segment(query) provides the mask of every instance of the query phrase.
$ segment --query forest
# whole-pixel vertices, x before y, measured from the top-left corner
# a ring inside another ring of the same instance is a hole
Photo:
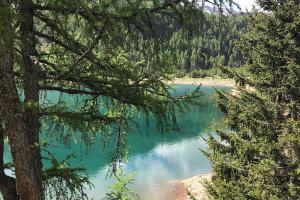
[[[136,43],[130,43],[130,38],[126,38],[125,48],[131,49],[136,49],[137,52],[132,53],[134,57],[138,56],[138,59],[151,63],[155,63],[160,57],[168,57],[170,61],[169,65],[176,77],[180,77],[185,75],[189,75],[195,78],[200,78],[201,74],[197,76],[201,70],[206,70],[219,67],[241,67],[243,64],[243,58],[240,50],[236,46],[236,42],[247,27],[247,16],[243,14],[225,16],[221,16],[216,13],[203,12],[202,10],[196,10],[194,14],[201,22],[196,22],[196,25],[190,25],[193,29],[189,28],[184,28],[180,22],[168,19],[163,16],[157,16],[159,22],[158,31],[162,40],[158,45],[152,38],[145,39],[141,36]],[[221,72],[212,72],[207,76],[212,76]],[[152,55],[158,53],[158,58]]]
[[[232,200],[299,200],[300,193],[300,0],[256,0],[257,8],[243,14],[237,1],[231,0],[76,0],[0,0],[0,200],[83,200],[87,199],[116,200],[177,200],[197,199]]]

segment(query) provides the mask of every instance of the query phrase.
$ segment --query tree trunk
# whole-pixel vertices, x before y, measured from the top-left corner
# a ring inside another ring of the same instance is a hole
[[[4,121],[10,144],[16,176],[17,190],[19,195],[22,200],[39,200],[43,199],[43,194],[41,190],[41,181],[39,175],[36,171],[35,160],[34,152],[30,145],[27,133],[26,125],[25,112],[20,101],[17,90],[13,69],[14,62],[13,57],[13,35],[11,17],[9,11],[9,6],[6,0],[0,0],[0,47],[1,45],[0,54],[0,112]]]
[[[16,189],[16,182],[14,178],[5,175],[1,175],[0,178],[0,189],[4,200],[19,200],[19,198]]]
[[[39,116],[37,112],[39,101],[39,71],[36,65],[34,64],[33,59],[37,54],[36,49],[36,40],[34,35],[33,8],[33,4],[31,0],[21,0],[20,3],[21,34],[22,63],[24,68],[24,85],[25,103],[29,103],[34,106],[25,110],[26,130],[28,138],[29,145],[33,148],[34,154],[34,168],[39,184],[39,189],[41,193],[43,193],[42,174],[42,162],[40,149],[39,144],[39,131],[40,127]]]
[[[4,200],[19,200],[19,199],[16,188],[16,184],[15,179],[6,175],[4,171],[4,159],[3,161],[4,155],[4,132],[1,121],[0,119],[0,190]]]

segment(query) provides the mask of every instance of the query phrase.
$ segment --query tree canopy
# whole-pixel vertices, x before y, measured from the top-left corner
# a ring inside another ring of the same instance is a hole
[[[243,52],[248,72],[246,76],[226,71],[237,81],[240,92],[234,95],[219,91],[217,101],[226,116],[224,121],[227,126],[227,130],[216,128],[217,137],[211,136],[209,140],[210,148],[206,153],[211,161],[215,175],[212,183],[207,188],[214,199],[299,199],[300,189],[299,169],[300,165],[299,110],[299,86],[300,69],[299,50],[300,6],[299,1],[288,0],[286,1],[258,1],[264,11],[255,13],[250,17],[249,30],[243,35],[239,45]]]

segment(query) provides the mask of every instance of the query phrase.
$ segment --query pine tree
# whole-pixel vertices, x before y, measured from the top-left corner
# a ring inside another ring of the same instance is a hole
[[[225,114],[225,123],[228,129],[216,128],[216,133],[219,137],[211,136],[209,140],[210,149],[205,152],[212,163],[215,176],[211,184],[208,184],[208,191],[214,199],[255,199],[259,200],[280,199],[293,200],[299,199],[300,189],[300,73],[300,39],[300,2],[296,0],[287,0],[285,1],[259,1],[260,5],[268,12],[257,12],[251,18],[248,32],[243,36],[239,45],[243,51],[248,72],[247,76],[227,71],[237,82],[240,92],[235,95],[219,91],[217,101],[220,107]]]

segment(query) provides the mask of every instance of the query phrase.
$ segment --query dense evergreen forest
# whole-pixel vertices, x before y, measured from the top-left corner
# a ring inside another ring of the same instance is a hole
[[[200,24],[199,29],[196,33],[186,36],[183,32],[183,30],[178,31],[173,34],[169,42],[170,51],[174,53],[174,58],[177,62],[175,64],[176,68],[188,72],[200,69],[209,69],[218,66],[222,66],[239,67],[243,65],[243,59],[240,50],[235,46],[235,42],[239,39],[240,33],[246,30],[246,20],[244,16],[237,16],[221,17],[216,14],[205,14],[205,18],[202,27]]]
[[[241,33],[245,32],[247,25],[247,17],[243,15],[230,16],[221,16],[216,13],[203,12],[198,9],[194,15],[198,16],[199,23],[198,21],[192,26],[194,30],[190,30],[189,27],[185,28],[177,21],[172,20],[158,16],[159,25],[158,30],[151,30],[154,32],[160,33],[161,38],[159,46],[155,40],[148,39],[146,40],[140,37],[137,43],[131,43],[129,38],[126,39],[128,45],[127,49],[135,49],[138,51],[133,53],[134,57],[138,56],[138,59],[143,59],[149,63],[156,63],[163,58],[168,58],[168,63],[163,63],[169,66],[169,70],[173,70],[177,77],[183,76],[189,73],[193,78],[201,77],[201,72],[198,70],[204,70],[211,69],[215,67],[239,67],[243,65],[243,58],[240,50],[235,45],[240,37]],[[152,55],[158,51],[159,52],[158,57]]]

